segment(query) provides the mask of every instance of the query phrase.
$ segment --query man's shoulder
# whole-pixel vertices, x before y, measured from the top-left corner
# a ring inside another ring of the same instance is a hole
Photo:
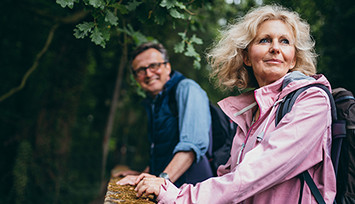
[[[201,88],[199,84],[193,80],[188,78],[184,78],[186,79],[182,79],[179,83],[177,87],[177,89],[184,88],[194,87]]]
[[[176,90],[175,94],[177,98],[183,97],[187,97],[189,96],[194,98],[197,97],[203,97],[203,98],[207,97],[207,93],[202,89],[198,83],[191,79],[186,78],[186,79],[181,80],[176,89]]]

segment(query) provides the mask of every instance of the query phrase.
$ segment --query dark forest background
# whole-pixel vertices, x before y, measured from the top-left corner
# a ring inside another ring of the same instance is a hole
[[[209,71],[205,57],[206,52],[218,35],[218,30],[244,13],[250,8],[259,4],[279,3],[298,12],[310,23],[318,55],[318,72],[326,75],[334,87],[342,86],[355,92],[355,39],[355,4],[353,0],[290,0],[270,1],[238,0],[234,1],[222,0],[206,1],[202,0],[188,1],[154,0],[135,1],[85,0],[59,0],[55,1],[41,0],[1,0],[0,5],[0,140],[0,203],[88,203],[101,202],[105,186],[115,165],[126,165],[133,169],[142,170],[148,162],[145,113],[141,105],[141,92],[128,72],[130,52],[138,44],[147,40],[155,40],[165,44],[170,53],[172,67],[198,82],[207,92],[213,103],[236,92],[223,92],[215,88],[212,81],[208,78]]]

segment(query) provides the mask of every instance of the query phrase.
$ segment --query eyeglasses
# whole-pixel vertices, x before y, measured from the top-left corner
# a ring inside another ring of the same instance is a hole
[[[132,69],[134,75],[138,77],[142,77],[146,75],[147,73],[147,69],[149,69],[151,71],[158,71],[163,63],[164,65],[168,63],[169,62],[157,62],[159,63],[154,63],[150,64],[146,67],[141,67],[135,70]]]

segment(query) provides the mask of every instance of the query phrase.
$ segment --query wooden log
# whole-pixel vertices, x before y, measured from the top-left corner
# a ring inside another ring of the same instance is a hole
[[[127,185],[119,185],[115,183],[121,179],[123,178],[121,177],[111,177],[107,187],[107,191],[105,197],[104,204],[113,204],[122,203],[143,204],[152,204],[156,203],[155,199],[153,195],[137,197],[135,192],[134,190],[135,186]],[[118,167],[117,167],[112,171],[118,171],[122,170],[122,166]]]

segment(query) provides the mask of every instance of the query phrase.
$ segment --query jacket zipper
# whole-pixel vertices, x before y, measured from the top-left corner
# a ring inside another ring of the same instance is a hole
[[[269,115],[268,114],[267,120],[261,132],[257,136],[257,141],[260,142],[263,140],[266,129],[267,126],[271,117],[271,114],[276,106],[278,104],[284,100],[285,99],[279,99],[281,100],[277,100],[273,105]],[[246,143],[250,135],[250,133],[253,128],[255,124],[260,118],[260,115],[258,119],[258,120],[253,123],[249,130],[247,134],[247,136],[244,142],[242,143],[241,148],[239,152],[237,161],[237,165],[239,165],[240,161],[241,161],[242,155],[246,145]],[[254,122],[254,119],[253,120]]]

